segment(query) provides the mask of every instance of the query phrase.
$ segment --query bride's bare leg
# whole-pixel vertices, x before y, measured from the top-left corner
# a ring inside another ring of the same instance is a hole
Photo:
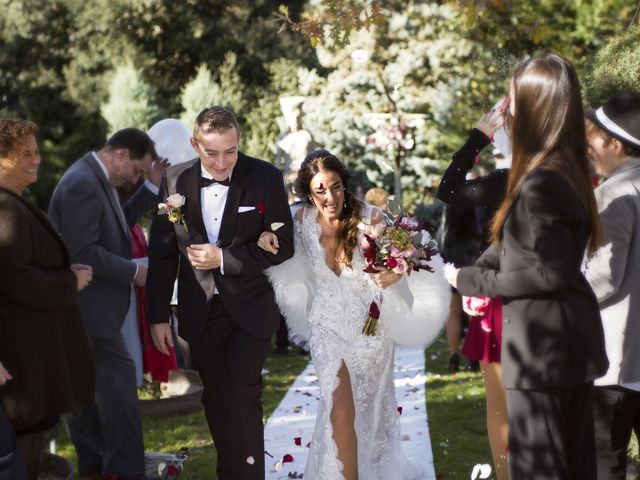
[[[487,413],[487,424],[490,443],[495,468],[496,478],[499,480],[508,480],[508,471],[506,453],[508,441],[508,424],[506,398],[506,392],[502,386],[501,377],[501,363],[488,363],[480,362],[485,384]]]
[[[333,395],[333,405],[331,413],[331,420],[333,431],[333,435],[338,451],[338,457],[343,465],[343,473],[345,480],[358,480],[357,452],[357,439],[355,431],[355,409],[349,372],[343,361],[338,376],[340,382]]]

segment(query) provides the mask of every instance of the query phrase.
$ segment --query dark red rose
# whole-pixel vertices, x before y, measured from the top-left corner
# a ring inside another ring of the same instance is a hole
[[[263,202],[259,202],[256,207],[259,214],[261,214],[261,215],[265,213],[266,207],[265,209],[265,205]]]
[[[380,311],[378,306],[376,302],[374,300],[370,305],[369,316],[375,319],[379,319],[380,315]]]
[[[294,457],[290,454],[285,454],[282,459],[282,463],[290,463],[294,462]]]

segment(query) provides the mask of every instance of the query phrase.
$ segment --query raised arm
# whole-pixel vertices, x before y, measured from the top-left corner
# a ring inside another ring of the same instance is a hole
[[[494,207],[498,205],[504,196],[506,189],[508,170],[504,169],[497,170],[487,175],[471,180],[466,179],[467,173],[473,168],[475,159],[479,152],[487,146],[490,142],[489,138],[481,131],[474,128],[466,142],[460,150],[454,154],[452,162],[443,175],[437,193],[437,197],[444,202],[452,205],[479,206],[487,206]]]

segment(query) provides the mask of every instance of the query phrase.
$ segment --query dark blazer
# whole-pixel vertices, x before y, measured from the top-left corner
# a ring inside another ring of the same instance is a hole
[[[67,249],[53,226],[41,211],[10,191],[0,188],[0,360],[15,379],[0,387],[0,402],[17,429],[34,425],[43,420],[91,403],[94,397],[94,362],[88,336],[82,321],[76,298],[76,279],[71,270]]]
[[[507,389],[530,389],[573,386],[591,381],[605,373],[608,365],[604,344],[603,332],[597,301],[580,268],[589,236],[587,213],[569,184],[560,175],[549,170],[538,169],[528,175],[504,225],[500,246],[491,245],[474,266],[461,268],[457,281],[457,288],[462,295],[502,296],[504,301],[502,354],[503,384]]]
[[[281,172],[271,164],[240,153],[232,175],[220,229],[218,245],[223,251],[224,276],[219,269],[194,271],[185,253],[188,244],[208,242],[201,211],[201,190],[199,186],[202,163],[197,159],[167,169],[159,194],[159,200],[164,202],[169,195],[178,193],[186,197],[186,204],[181,208],[189,230],[179,223],[173,224],[163,215],[156,215],[152,223],[149,244],[149,272],[147,284],[150,323],[168,323],[170,315],[170,301],[176,276],[178,277],[179,334],[189,342],[197,340],[203,332],[210,310],[214,287],[218,288],[220,298],[232,318],[248,333],[258,338],[268,338],[278,329],[279,313],[271,286],[263,272],[266,268],[281,263],[293,255],[293,226]],[[279,251],[276,256],[259,248],[256,243],[262,231],[271,230],[272,222],[280,222],[285,225],[275,231],[279,239]],[[255,208],[239,213],[239,206]]]
[[[72,165],[64,174],[53,193],[49,208],[49,215],[61,233],[74,262],[87,264],[93,267],[93,282],[79,294],[79,303],[83,317],[92,338],[113,338],[120,335],[120,330],[129,306],[131,284],[136,272],[136,265],[131,260],[131,244],[129,229],[156,203],[156,196],[144,186],[140,187],[122,207],[125,217],[120,213],[119,200],[114,193],[113,188],[92,154],[88,153]]]

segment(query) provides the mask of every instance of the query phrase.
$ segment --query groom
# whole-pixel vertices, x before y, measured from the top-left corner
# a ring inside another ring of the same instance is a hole
[[[161,214],[155,216],[152,223],[149,244],[149,271],[147,283],[150,320],[155,347],[166,354],[173,343],[169,322],[171,297],[175,278],[178,277],[179,333],[189,343],[193,362],[204,383],[203,403],[206,417],[218,454],[217,474],[220,480],[262,480],[264,476],[264,449],[261,395],[261,372],[267,353],[270,338],[278,326],[279,312],[274,300],[274,293],[262,270],[284,261],[293,255],[292,223],[282,176],[279,170],[267,162],[244,155],[238,151],[240,136],[238,123],[233,113],[223,107],[209,107],[196,117],[192,145],[200,157],[167,170],[160,189],[159,200],[164,203],[170,195],[178,194],[173,215]],[[266,230],[276,231],[280,248],[276,256],[256,246],[259,235]]]

